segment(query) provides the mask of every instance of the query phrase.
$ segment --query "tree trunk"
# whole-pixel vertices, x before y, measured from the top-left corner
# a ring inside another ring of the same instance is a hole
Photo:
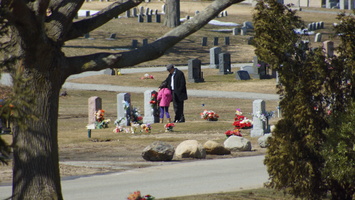
[[[35,101],[34,105],[21,111],[33,117],[26,118],[23,123],[26,125],[26,130],[18,129],[19,126],[15,124],[14,129],[13,142],[14,146],[13,171],[13,200],[32,199],[63,199],[61,192],[58,149],[57,134],[57,125],[58,111],[59,93],[61,86],[60,74],[57,67],[52,67],[53,63],[59,64],[60,56],[56,55],[56,57],[47,54],[37,61],[34,65],[23,62],[21,67],[26,66],[24,74],[29,80],[19,87],[30,88],[33,92],[33,97]],[[28,67],[29,65],[38,67],[36,68]],[[14,87],[18,86],[14,81]]]
[[[166,8],[164,25],[171,28],[176,27],[180,25],[180,0],[167,0],[166,3]]]

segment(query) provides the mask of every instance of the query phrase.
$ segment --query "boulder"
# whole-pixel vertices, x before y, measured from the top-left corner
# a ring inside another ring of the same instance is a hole
[[[224,147],[232,151],[251,151],[252,148],[251,143],[248,139],[242,137],[236,136],[229,136],[224,142]]]
[[[265,134],[261,137],[258,139],[258,143],[261,148],[265,148],[269,145],[268,142],[268,138],[272,136],[272,133],[268,133],[270,134]]]
[[[207,154],[224,155],[232,153],[227,149],[222,145],[214,141],[210,140],[206,142],[203,146],[205,149]]]
[[[144,149],[142,153],[142,156],[145,160],[150,161],[170,161],[173,159],[174,153],[175,151],[173,146],[164,142],[159,141],[155,141]]]
[[[194,140],[187,140],[182,142],[177,146],[177,147],[175,151],[175,156],[178,158],[191,158],[204,159],[206,156],[206,151],[203,147],[198,141]]]

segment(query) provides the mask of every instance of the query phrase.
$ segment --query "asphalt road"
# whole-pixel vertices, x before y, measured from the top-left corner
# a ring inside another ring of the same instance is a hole
[[[138,169],[117,173],[79,177],[75,177],[68,179],[63,179],[61,183],[64,199],[69,200],[125,200],[129,194],[135,191],[140,190],[143,195],[150,194],[158,199],[161,198],[183,196],[189,195],[236,191],[245,189],[260,188],[268,179],[266,168],[263,163],[264,156],[254,156],[250,157],[243,157],[227,159],[207,160],[202,160],[190,162],[172,162],[172,164]],[[8,198],[11,194],[11,186],[4,186],[0,188],[0,199]]]

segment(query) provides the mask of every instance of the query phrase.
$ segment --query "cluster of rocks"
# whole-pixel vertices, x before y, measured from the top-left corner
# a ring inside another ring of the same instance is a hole
[[[215,141],[210,140],[202,145],[201,143],[196,140],[186,140],[180,143],[175,149],[172,145],[162,141],[156,141],[149,145],[143,150],[142,155],[143,158],[148,161],[171,161],[175,155],[176,159],[190,158],[197,159],[205,159],[207,154],[216,155],[226,155],[231,154],[231,151],[251,151],[252,148],[251,143],[248,139],[242,137],[236,136],[231,136],[227,139],[226,139],[223,145]]]

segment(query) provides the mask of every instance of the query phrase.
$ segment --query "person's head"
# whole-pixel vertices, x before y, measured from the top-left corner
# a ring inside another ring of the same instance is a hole
[[[166,67],[166,68],[169,73],[173,73],[174,71],[174,65],[170,64],[169,63]]]
[[[163,81],[159,87],[160,89],[165,88],[169,87],[168,86],[167,82],[165,81]]]

